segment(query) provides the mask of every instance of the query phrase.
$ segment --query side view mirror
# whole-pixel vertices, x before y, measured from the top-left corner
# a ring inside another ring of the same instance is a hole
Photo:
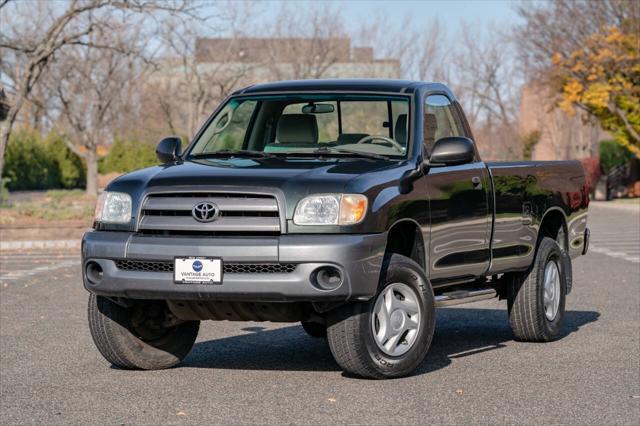
[[[160,141],[156,148],[156,155],[159,161],[163,164],[175,162],[179,157],[181,153],[181,139],[175,136],[165,138]]]
[[[475,157],[475,151],[473,142],[471,139],[464,137],[447,137],[437,140],[433,146],[429,162],[430,167],[448,166],[465,164],[473,161]]]

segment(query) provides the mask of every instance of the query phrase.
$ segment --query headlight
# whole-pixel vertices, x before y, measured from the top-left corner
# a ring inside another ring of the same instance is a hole
[[[357,194],[320,194],[306,197],[299,202],[295,210],[293,221],[296,225],[350,225],[359,223],[365,218],[367,207],[367,200],[366,196]]]
[[[129,194],[117,192],[108,192],[104,191],[98,199],[95,212],[95,220],[104,223],[128,223],[131,219],[132,201]]]

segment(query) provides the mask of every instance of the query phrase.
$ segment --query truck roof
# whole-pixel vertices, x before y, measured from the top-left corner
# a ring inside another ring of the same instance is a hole
[[[432,90],[441,91],[453,96],[448,87],[443,84],[410,80],[382,79],[311,79],[307,80],[300,80],[280,81],[257,84],[239,90],[233,93],[233,95],[246,94],[254,94],[278,92],[309,91],[344,91],[373,92],[404,93],[413,93],[417,88],[422,87]]]

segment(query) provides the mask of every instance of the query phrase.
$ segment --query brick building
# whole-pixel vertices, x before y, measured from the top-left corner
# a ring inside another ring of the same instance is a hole
[[[350,38],[320,38],[201,38],[196,41],[195,57],[199,65],[204,69],[217,67],[221,64],[230,67],[243,69],[246,73],[245,80],[254,83],[271,79],[330,78],[368,77],[377,78],[398,78],[400,74],[400,63],[398,59],[375,59],[372,47],[352,47]]]
[[[519,130],[521,135],[527,135],[534,131],[540,131],[540,138],[533,151],[532,160],[541,160],[582,159],[598,155],[600,141],[608,138],[607,133],[603,131],[599,125],[591,120],[582,111],[576,111],[575,115],[571,116],[553,105],[552,101],[553,97],[547,90],[536,84],[523,85],[521,96],[519,118]]]

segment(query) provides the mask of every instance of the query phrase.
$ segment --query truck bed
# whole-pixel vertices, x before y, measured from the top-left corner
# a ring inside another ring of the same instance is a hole
[[[584,172],[581,163],[577,161],[528,161],[526,162],[491,162],[487,163],[492,178],[495,197],[494,211],[495,215],[492,238],[492,262],[489,274],[517,270],[528,267],[533,260],[538,233],[543,218],[547,215],[563,215],[567,224],[565,245],[573,259],[582,253],[589,194]]]

